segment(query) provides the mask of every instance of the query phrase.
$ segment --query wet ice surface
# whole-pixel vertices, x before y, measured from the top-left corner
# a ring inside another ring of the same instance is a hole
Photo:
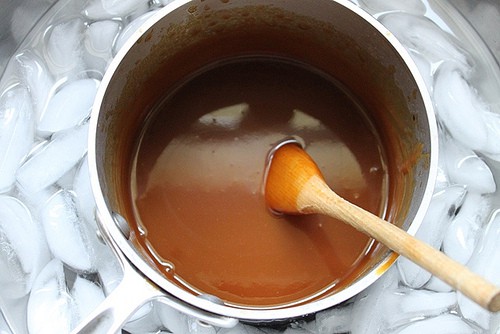
[[[0,195],[0,243],[1,247],[0,258],[1,265],[0,280],[2,288],[2,297],[8,299],[14,299],[26,296],[30,291],[34,281],[42,269],[49,260],[50,256],[44,233],[38,223],[32,216],[28,208],[20,201],[13,197],[5,195]]]
[[[87,51],[84,56],[84,59],[88,67],[103,73],[108,65],[112,58],[112,50],[113,42],[122,26],[121,22],[113,20],[104,20],[102,21],[97,21],[90,24],[85,32],[85,47]]]
[[[25,162],[21,165],[17,172],[17,184],[21,192],[26,193],[36,193],[54,184],[60,179],[78,163],[85,154],[87,149],[88,122],[70,129],[58,132],[52,135],[50,139],[36,146]]]
[[[466,192],[466,188],[462,186],[454,185],[439,191],[434,194],[432,201],[419,229],[416,234],[417,238],[436,248],[440,248],[449,225],[461,206]],[[397,264],[400,274],[401,281],[407,286],[418,289],[423,287],[431,278],[431,274],[417,265],[405,258],[400,258]]]
[[[35,110],[35,118],[37,121],[44,111],[49,98],[54,81],[52,74],[48,71],[47,66],[41,57],[29,50],[18,53],[15,57],[18,75],[22,78],[19,81],[23,84],[28,87],[30,93],[31,101]]]
[[[5,91],[0,97],[0,192],[4,192],[10,189],[15,182],[16,172],[25,156],[27,155],[34,141],[34,127],[35,123],[32,106],[27,88],[21,85],[19,85]]]
[[[44,33],[23,45],[9,63],[10,69],[0,81],[0,270],[0,301],[8,317],[9,306],[20,305],[25,309],[26,329],[30,333],[67,333],[87,315],[118,285],[122,275],[120,267],[110,251],[97,240],[86,152],[89,111],[102,75],[113,57],[139,26],[170,0],[91,0],[82,5],[74,1],[52,21],[37,30]],[[500,120],[498,105],[485,98],[478,86],[478,69],[482,64],[467,47],[452,34],[427,1],[359,0],[354,2],[372,14],[391,30],[405,46],[414,60],[433,98],[440,130],[439,173],[432,202],[417,236],[495,283],[500,285],[500,205],[496,182],[500,173]],[[207,326],[161,303],[146,305],[131,318],[125,329],[132,333],[150,332],[243,334],[361,333],[499,333],[500,317],[482,309],[435,277],[405,259],[399,259],[397,265],[372,286],[347,302],[316,314],[313,321],[297,321],[285,326],[270,327],[239,324],[232,329],[220,329]]]
[[[42,225],[44,229],[49,247],[55,257],[61,260],[64,264],[78,272],[90,272],[95,271],[94,259],[96,258],[95,251],[96,238],[95,231],[89,229],[87,225],[80,217],[77,211],[76,200],[72,192],[62,189],[49,198],[41,210],[40,216]]]
[[[38,276],[33,286],[27,307],[27,322],[29,333],[67,333],[74,327],[77,320],[75,310],[76,306],[68,290],[63,264],[58,259],[54,259],[46,265]],[[47,320],[52,318],[52,322]]]
[[[471,269],[497,285],[500,284],[500,242],[500,210],[497,210],[490,221],[482,232],[481,239],[481,243],[476,252],[467,263]],[[472,319],[483,328],[487,329],[498,330],[498,315],[492,316],[492,314],[481,308],[460,293],[458,293],[458,305],[461,312],[465,318]],[[493,319],[495,316],[497,319]]]
[[[41,116],[38,125],[37,129],[40,136],[48,136],[56,132],[76,126],[89,116],[99,83],[99,81],[92,79],[79,79],[71,82],[63,86],[52,96],[47,105],[46,109]]]

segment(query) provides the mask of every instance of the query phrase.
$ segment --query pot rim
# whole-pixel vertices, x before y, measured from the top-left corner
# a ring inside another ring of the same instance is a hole
[[[110,64],[102,80],[97,93],[91,114],[88,147],[88,160],[92,191],[96,202],[97,222],[100,228],[105,230],[119,248],[114,250],[123,254],[147,280],[152,282],[166,293],[192,306],[219,315],[254,322],[267,322],[276,320],[291,319],[315,313],[341,303],[356,295],[371,285],[388,270],[398,257],[396,253],[388,252],[384,259],[365,275],[354,282],[347,288],[321,299],[294,306],[256,308],[244,307],[240,308],[235,306],[219,304],[192,294],[171,282],[156,270],[139,254],[120,228],[115,224],[111,210],[107,204],[99,182],[96,150],[99,113],[108,87],[116,71],[128,52],[143,35],[153,26],[164,17],[176,9],[192,1],[190,0],[175,0],[159,10],[146,21],[131,37],[118,52]],[[420,226],[431,200],[437,173],[438,141],[438,131],[432,101],[423,79],[410,55],[394,35],[372,16],[359,7],[347,0],[329,0],[342,6],[360,17],[374,28],[378,33],[384,37],[406,65],[418,88],[426,113],[430,145],[428,171],[425,188],[420,204],[414,218],[407,231],[410,235],[414,235]]]

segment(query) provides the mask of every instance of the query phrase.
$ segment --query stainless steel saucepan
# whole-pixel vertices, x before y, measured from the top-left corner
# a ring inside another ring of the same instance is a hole
[[[96,216],[102,236],[115,252],[124,270],[124,280],[76,332],[116,332],[133,312],[148,301],[157,300],[209,324],[220,327],[232,327],[239,321],[256,323],[287,320],[311,314],[346,301],[373,283],[389,268],[397,256],[381,246],[355,280],[342,290],[296,306],[256,307],[238,307],[226,304],[215,296],[197,295],[179,287],[159,271],[147,253],[136,241],[136,237],[127,222],[128,211],[122,191],[127,187],[128,165],[123,163],[134,142],[133,132],[146,116],[139,106],[152,106],[170,86],[201,66],[224,58],[255,53],[280,54],[319,67],[337,79],[359,98],[368,109],[377,111],[377,119],[386,131],[383,135],[394,154],[394,162],[401,170],[393,176],[396,207],[393,221],[413,235],[419,226],[431,197],[437,166],[437,131],[430,98],[411,58],[391,33],[370,16],[347,0],[192,0],[179,0],[171,3],[152,16],[116,55],[102,81],[92,113],[89,152],[91,181],[97,204]],[[252,27],[252,23],[269,32],[269,38],[253,43],[238,42],[232,45],[216,44],[206,48],[207,41],[217,36],[222,40],[227,35]],[[303,45],[286,46],[271,40],[283,30],[291,31],[305,41]],[[161,78],[158,73],[170,73]]]

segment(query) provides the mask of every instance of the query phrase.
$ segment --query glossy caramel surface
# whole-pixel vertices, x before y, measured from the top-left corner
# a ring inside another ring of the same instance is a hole
[[[290,135],[298,136],[304,140],[307,152],[314,158],[330,186],[341,196],[376,214],[383,215],[386,209],[388,189],[387,161],[378,135],[360,104],[334,80],[309,67],[282,59],[267,57],[235,59],[208,67],[191,76],[166,95],[164,101],[156,106],[144,126],[138,142],[131,171],[130,198],[138,240],[154,257],[160,270],[187,289],[214,295],[231,304],[262,307],[304,302],[335,290],[352,280],[373,248],[373,241],[341,222],[318,216],[274,216],[266,207],[263,195],[263,179],[267,154],[276,143]]]

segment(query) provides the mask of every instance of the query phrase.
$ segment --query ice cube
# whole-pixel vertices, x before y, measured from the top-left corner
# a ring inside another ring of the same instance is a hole
[[[71,295],[73,298],[77,311],[79,321],[85,319],[97,306],[101,304],[105,297],[103,292],[101,288],[93,282],[79,276],[77,276],[71,290]]]
[[[398,331],[398,334],[417,334],[428,333],[451,334],[471,334],[478,333],[458,316],[450,314],[445,314],[435,317],[429,318],[419,321],[412,323],[401,331]]]
[[[94,79],[80,79],[68,83],[62,86],[52,97],[48,103],[47,108],[41,117],[37,128],[40,134],[46,136],[58,131],[64,130],[76,126],[88,117],[100,82]]]
[[[7,324],[7,322],[4,317],[2,313],[0,311],[0,334],[12,334],[13,332],[10,325]]]
[[[0,258],[1,268],[0,273],[1,297],[10,299],[19,298],[27,294],[30,290],[35,279],[38,274],[50,259],[50,253],[48,249],[43,231],[39,224],[33,220],[32,216],[28,209],[22,202],[15,198],[10,196],[0,195]]]
[[[390,11],[405,12],[417,15],[424,15],[426,11],[426,7],[421,0],[408,0],[404,1],[390,0],[359,0],[359,5],[373,15]]]
[[[24,193],[36,193],[53,184],[67,172],[75,166],[85,154],[87,150],[88,123],[66,130],[54,134],[49,142],[44,143],[37,149],[19,169],[17,175],[17,182],[19,186]]]
[[[123,46],[128,39],[138,30],[140,26],[144,23],[152,16],[158,11],[154,10],[145,13],[140,16],[128,24],[122,31],[118,37],[115,44],[114,49],[114,53],[115,55]]]
[[[95,234],[79,216],[77,212],[74,194],[66,190],[59,190],[50,198],[41,211],[41,219],[47,239],[48,244],[55,257],[59,259],[71,268],[81,272],[92,272],[96,270],[95,266],[96,248],[97,240]]]
[[[420,73],[428,91],[432,94],[433,88],[433,69],[429,61],[423,56],[420,53],[410,50],[410,55],[412,58]]]
[[[167,329],[172,333],[189,333],[188,325],[187,320],[187,316],[184,314],[161,302],[161,300],[155,304],[155,310],[163,326]]]
[[[449,285],[440,279],[434,276],[431,277],[431,278],[425,286],[424,288],[431,291],[440,292],[449,292],[453,291],[453,288]]]
[[[500,210],[496,210],[491,219],[488,223],[477,248],[467,265],[472,271],[482,276],[494,284],[500,286],[500,243],[498,242],[500,239]],[[477,324],[486,330],[489,330],[493,314],[472,301],[459,292],[458,297],[458,301],[461,313],[467,319]]]
[[[35,282],[28,302],[27,313],[27,323],[30,334],[38,334],[69,333],[71,329],[75,327],[77,320],[76,306],[73,299],[67,289],[64,270],[62,262],[57,259],[50,261],[38,276]]]
[[[420,290],[415,290],[404,287],[402,287],[383,293],[376,305],[378,309],[370,316],[374,318],[369,327],[362,324],[352,326],[357,329],[353,333],[357,332],[361,329],[361,333],[370,333],[374,332],[381,333],[386,333],[391,332],[395,329],[417,320],[439,315],[454,310],[457,303],[457,297],[455,292],[442,293]],[[372,323],[377,326],[372,328]]]
[[[22,161],[28,153],[34,141],[34,125],[35,119],[32,108],[31,99],[27,88],[21,85],[17,85],[3,93],[0,97],[0,193],[10,190],[15,181],[16,172]]]
[[[446,167],[449,177],[451,183],[466,185],[469,191],[485,194],[496,192],[496,185],[491,171],[487,164],[471,150],[464,147],[449,137],[442,136],[440,143],[440,151],[445,161]]]
[[[84,10],[84,15],[93,20],[111,19],[112,18],[125,17],[133,14],[138,15],[143,13],[148,10],[149,6],[149,0],[90,0],[87,6]]]
[[[101,73],[104,73],[112,57],[112,50],[113,44],[121,28],[121,23],[116,20],[106,20],[102,21],[98,21],[91,24],[85,32],[85,46],[86,52],[83,56],[88,67]]]
[[[500,116],[490,112],[488,106],[480,99],[475,90],[468,83],[463,73],[455,67],[447,65],[441,65],[436,75],[434,90],[434,98],[438,119],[442,122],[453,138],[462,143],[465,147],[496,157],[500,157],[500,145],[497,144],[500,137]]]
[[[444,156],[444,154],[439,154],[438,158],[438,162],[437,175],[434,190],[434,192],[438,192],[450,186],[450,183],[447,171],[446,164],[446,160]]]
[[[80,214],[86,221],[91,226],[96,226],[94,214],[95,210],[95,200],[93,195],[92,190],[89,173],[88,158],[86,155],[85,157],[77,168],[77,172],[73,181],[73,189],[76,195],[77,204],[78,210]]]
[[[455,310],[457,302],[457,296],[455,292],[441,293],[421,290],[415,290],[404,287],[399,287],[390,280],[384,284],[375,283],[375,287],[368,288],[366,293],[362,292],[363,297],[354,303],[352,318],[353,320],[351,333],[355,334],[362,333],[399,333],[396,329],[400,328],[412,322],[446,313]],[[396,278],[398,272],[391,269],[393,273],[392,281]]]
[[[389,312],[386,314],[387,328],[396,328],[412,322],[416,319],[421,319],[436,316],[454,310],[457,304],[457,294],[454,292],[448,292],[438,293],[424,290],[402,289],[395,292],[389,301],[389,305],[397,305],[397,312]]]
[[[448,256],[465,265],[469,260],[476,246],[480,236],[481,228],[485,225],[487,217],[490,213],[492,203],[491,199],[476,193],[469,192],[465,198],[464,202],[460,210],[449,226],[444,239],[442,249]]]
[[[416,234],[416,238],[425,242],[436,249],[440,249],[446,231],[451,221],[455,216],[458,209],[462,204],[467,190],[462,186],[451,186],[434,194],[431,202],[421,225]],[[431,277],[430,273],[404,257],[400,257],[397,261],[397,266],[399,270],[402,282],[406,285],[412,288],[420,288],[426,284]]]
[[[398,274],[396,268],[392,267],[380,278],[372,285],[362,292],[356,297],[352,312],[352,319],[357,319],[351,323],[351,334],[362,334],[381,333],[381,332],[386,324],[384,314],[387,312],[395,312],[385,308],[387,305],[387,300],[391,298],[398,286]]]
[[[56,184],[54,186],[58,188],[71,189],[77,171],[77,167],[75,166],[68,171],[58,179]]]
[[[490,326],[491,330],[490,333],[493,334],[500,334],[500,314],[497,312],[494,316],[493,314],[492,321],[490,322]]]
[[[106,251],[100,249],[99,255],[96,260],[96,265],[99,279],[103,287],[103,290],[106,295],[109,295],[119,284],[123,278],[123,272],[116,258],[112,255],[110,250]]]
[[[35,219],[39,221],[39,216],[40,210],[47,201],[58,189],[56,186],[50,186],[45,188],[38,192],[28,192],[26,193],[17,188],[14,189],[17,190],[13,192],[13,195],[20,199],[29,209]]]
[[[85,70],[83,62],[83,43],[85,24],[81,18],[76,18],[52,26],[47,32],[47,42],[44,44],[47,64],[49,68],[56,77],[60,78],[72,75]]]
[[[23,83],[29,88],[34,109],[36,113],[36,119],[38,120],[43,113],[45,109],[54,84],[54,79],[48,70],[46,65],[41,58],[31,51],[26,50],[14,56],[15,57]]]
[[[289,334],[296,333],[305,333],[309,334],[314,333],[321,334],[322,332],[317,327],[316,320],[309,321],[303,320],[294,320],[294,321],[290,323],[288,327],[283,333]],[[333,332],[329,331],[331,332],[326,332],[332,334],[339,332]],[[345,307],[340,306],[339,311]],[[353,303],[349,303],[350,306]],[[322,328],[327,328],[327,326],[326,326]]]
[[[344,333],[349,333],[352,321],[352,314],[353,302],[348,302],[336,307],[331,308],[327,310],[316,313],[316,332],[319,334]]]
[[[93,54],[98,55],[103,57],[111,57],[111,48],[116,37],[121,28],[121,23],[116,20],[105,20],[91,23],[86,31],[86,45],[88,50]]]
[[[466,50],[461,47],[456,39],[442,30],[439,26],[429,19],[423,16],[399,12],[400,13],[391,13],[380,16],[379,21],[392,32],[407,49],[415,51],[421,54],[433,65],[444,62],[450,62],[464,71],[471,71],[472,63]]]
[[[497,161],[500,161],[500,144],[499,146],[500,138],[500,115],[489,111],[482,112],[482,118],[485,124],[488,131],[487,142],[485,146],[480,151],[487,156]]]

